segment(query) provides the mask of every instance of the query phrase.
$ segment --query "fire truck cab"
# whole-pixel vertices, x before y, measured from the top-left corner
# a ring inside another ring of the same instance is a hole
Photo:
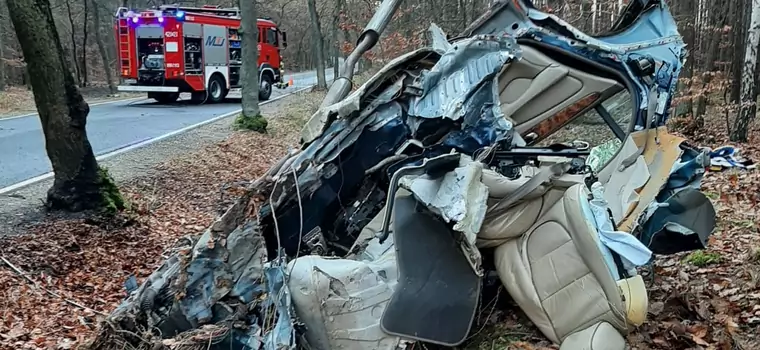
[[[121,6],[115,13],[115,28],[118,46],[121,83],[117,90],[128,92],[145,92],[160,103],[170,103],[176,101],[181,93],[191,93],[192,100],[199,103],[207,102],[214,103],[222,101],[230,91],[241,87],[242,48],[240,32],[240,13],[238,8],[221,8],[217,6],[185,7],[163,5],[151,9],[137,12]],[[280,31],[272,20],[258,19],[258,32],[259,100],[270,99],[273,87],[284,88],[288,85],[282,81],[284,69],[280,49],[287,46],[286,32]]]

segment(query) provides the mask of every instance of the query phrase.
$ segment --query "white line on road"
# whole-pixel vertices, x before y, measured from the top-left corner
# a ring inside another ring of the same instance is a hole
[[[129,98],[107,101],[92,103],[88,103],[89,108],[90,107],[121,102],[135,101],[137,100],[148,99],[145,97],[138,97],[134,98]],[[29,113],[29,114],[0,118],[0,122],[10,120],[26,117],[38,115],[38,113]]]
[[[237,110],[217,116],[207,120],[173,131],[157,137],[145,140],[141,142],[130,145],[96,157],[98,161],[104,160],[120,154],[134,150],[168,138],[217,121],[235,115],[243,110],[238,108]],[[25,180],[20,182],[0,189],[0,196],[33,184],[53,177],[53,171],[48,173]],[[312,85],[292,92],[288,94],[282,95],[260,103],[259,105],[264,105],[292,95],[306,90],[312,88]]]

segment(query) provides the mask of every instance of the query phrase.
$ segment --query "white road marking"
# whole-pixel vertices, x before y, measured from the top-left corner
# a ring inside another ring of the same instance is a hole
[[[137,149],[165,139],[220,120],[231,116],[241,112],[242,108],[237,110],[217,116],[207,120],[167,133],[160,136],[142,141],[113,151],[96,157],[96,160],[101,161],[123,153]],[[53,177],[53,171],[48,173],[28,179],[0,189],[0,195],[6,194],[36,183]],[[313,87],[309,86],[284,95],[279,96],[262,102],[258,105],[264,105],[306,90]]]
[[[147,99],[146,97],[138,97],[134,98],[119,99],[107,101],[92,103],[87,103],[91,107],[101,105],[110,104],[119,102],[123,102],[140,100]],[[10,120],[22,118],[32,116],[38,115],[38,113],[31,113],[27,114],[2,118],[0,116],[0,122]]]

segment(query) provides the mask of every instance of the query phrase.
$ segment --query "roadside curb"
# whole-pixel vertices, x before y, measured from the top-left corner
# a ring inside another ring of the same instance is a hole
[[[95,157],[98,162],[102,161],[120,154],[141,148],[163,140],[189,131],[200,127],[235,115],[241,112],[242,108],[232,111],[203,121],[156,137],[145,140],[116,149],[101,155]],[[42,181],[49,179],[53,177],[53,172],[49,172],[42,175],[37,176],[0,189],[0,195],[5,195]],[[290,93],[273,98],[259,103],[260,106],[265,105],[313,88],[314,85],[301,88]]]

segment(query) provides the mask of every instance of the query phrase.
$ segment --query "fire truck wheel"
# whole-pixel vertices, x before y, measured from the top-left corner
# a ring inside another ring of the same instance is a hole
[[[213,103],[218,103],[223,101],[226,95],[224,80],[221,76],[217,75],[213,75],[209,81],[207,90],[208,94],[208,102]]]
[[[155,99],[158,103],[163,104],[167,104],[175,102],[179,97],[179,93],[173,92],[168,92],[170,93],[163,92],[165,93],[153,93],[148,97]]]
[[[270,97],[272,92],[272,78],[267,74],[263,74],[261,78],[259,90],[259,100],[264,101],[269,100]]]

